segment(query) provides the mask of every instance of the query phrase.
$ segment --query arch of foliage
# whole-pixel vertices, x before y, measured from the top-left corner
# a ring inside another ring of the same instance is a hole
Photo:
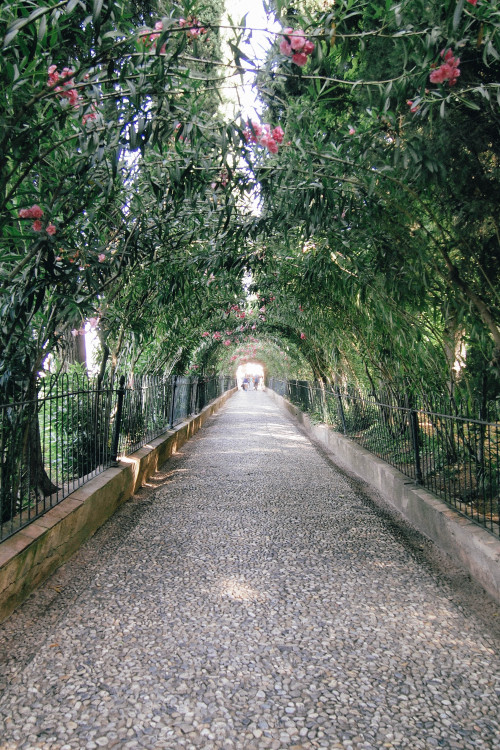
[[[59,361],[88,326],[96,328],[101,342],[101,369],[175,370],[226,368],[243,356],[250,336],[257,338],[271,370],[285,345],[295,352],[283,374],[311,373],[316,379],[354,378],[453,389],[459,382],[490,397],[498,395],[500,338],[499,276],[499,185],[500,17],[496,4],[485,0],[415,0],[384,4],[362,0],[274,2],[271,8],[283,25],[259,71],[244,55],[245,23],[225,21],[223,1],[47,0],[44,6],[27,0],[8,0],[0,10],[1,63],[0,144],[1,311],[0,382],[3,395],[36,390],[36,378],[49,352]],[[270,128],[228,120],[223,103],[226,89],[237,84],[242,68],[253,69]],[[255,319],[256,329],[243,329],[231,305]],[[261,211],[256,216],[247,197],[258,191]],[[305,47],[288,29],[304,31]],[[241,283],[251,273],[250,297]],[[221,45],[221,26],[230,41]],[[234,59],[224,60],[228,46]]]

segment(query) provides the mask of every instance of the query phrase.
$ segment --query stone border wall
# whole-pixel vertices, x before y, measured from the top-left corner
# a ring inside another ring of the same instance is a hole
[[[128,499],[132,496],[163,463],[200,429],[208,418],[214,414],[237,389],[233,388],[209,404],[197,415],[189,419],[120,461],[118,467],[108,469],[82,486],[38,519],[0,544],[0,622],[7,618],[20,603],[61,565]]]
[[[312,423],[308,416],[298,408],[270,389],[265,389],[278,406],[302,426],[309,437],[320,443],[329,455],[348,471],[358,476],[374,489],[415,528],[421,532],[471,575],[496,601],[500,603],[500,540],[447,505],[431,492],[415,484],[412,480],[353,441],[325,425]]]

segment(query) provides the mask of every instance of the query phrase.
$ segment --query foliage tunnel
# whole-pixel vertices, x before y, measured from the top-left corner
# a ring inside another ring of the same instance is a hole
[[[497,4],[488,0],[404,0],[396,3],[354,0],[275,0],[266,7],[269,32],[261,32],[267,51],[261,59],[252,58],[247,43],[255,32],[239,14],[237,0],[68,0],[58,1],[6,0],[0,10],[1,63],[0,138],[1,327],[0,376],[1,401],[33,395],[46,371],[62,372],[81,361],[100,373],[232,373],[244,361],[260,361],[269,375],[444,393],[494,401],[500,393],[499,219],[500,15]],[[243,83],[259,95],[260,116],[249,120],[239,104]],[[85,362],[83,339],[91,331],[98,341],[93,362]]]

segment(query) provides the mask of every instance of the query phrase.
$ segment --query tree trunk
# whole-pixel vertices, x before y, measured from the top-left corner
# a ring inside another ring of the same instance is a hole
[[[38,390],[36,384],[36,375],[31,374],[28,389],[15,395],[16,406],[12,402],[8,421],[4,420],[2,426],[2,457],[0,491],[0,523],[7,523],[29,505],[35,505],[35,515],[37,511],[37,504],[45,497],[57,491],[57,487],[51,480],[45,469],[39,422]]]

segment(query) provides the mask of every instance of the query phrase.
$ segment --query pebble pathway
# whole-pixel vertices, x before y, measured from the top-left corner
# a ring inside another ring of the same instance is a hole
[[[493,636],[471,612],[456,604],[449,582],[423,563],[375,506],[311,444],[263,392],[238,392],[154,479],[130,502],[0,628],[0,669],[5,690],[0,703],[0,749],[54,750],[120,748],[232,750],[320,748],[366,750],[385,748],[500,748],[499,708],[500,660]]]

